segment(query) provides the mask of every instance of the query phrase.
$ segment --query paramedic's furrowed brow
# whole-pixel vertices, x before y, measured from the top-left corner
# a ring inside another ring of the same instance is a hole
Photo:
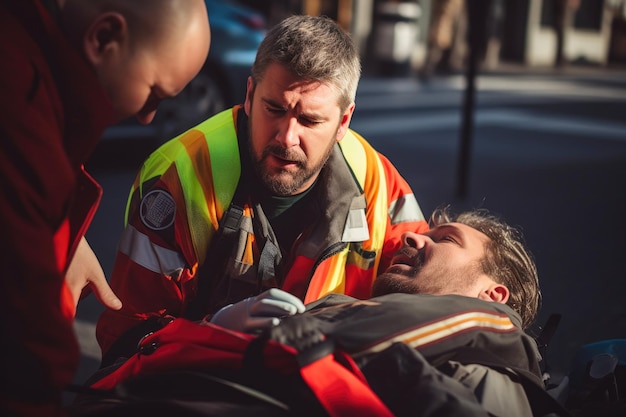
[[[326,121],[326,118],[314,112],[297,112],[298,118],[304,118],[312,122],[316,123],[320,123]],[[286,112],[290,110],[290,108],[285,106],[270,99],[266,98],[261,98],[261,100],[268,106],[270,111],[277,111]]]

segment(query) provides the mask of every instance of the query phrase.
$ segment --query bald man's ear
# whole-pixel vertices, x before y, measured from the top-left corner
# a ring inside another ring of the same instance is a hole
[[[246,95],[244,103],[244,109],[247,116],[250,117],[251,113],[251,108],[255,89],[255,85],[253,80],[251,76],[249,76],[247,80],[247,86]]]
[[[103,59],[119,48],[128,35],[128,29],[126,19],[120,14],[116,12],[106,12],[108,13],[99,14],[87,29],[83,39],[83,43],[86,57],[92,64],[97,65],[101,63]]]
[[[478,298],[483,300],[505,304],[509,300],[510,293],[507,287],[501,284],[493,283],[479,294]]]

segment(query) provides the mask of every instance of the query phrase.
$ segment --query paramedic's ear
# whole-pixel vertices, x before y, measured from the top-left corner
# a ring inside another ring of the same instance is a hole
[[[489,287],[480,292],[478,298],[483,300],[505,304],[509,300],[510,292],[507,287],[501,284],[496,283],[492,283]]]
[[[355,107],[354,101],[344,112],[341,116],[340,123],[339,127],[336,134],[336,141],[339,142],[345,135],[349,127],[351,120]]]

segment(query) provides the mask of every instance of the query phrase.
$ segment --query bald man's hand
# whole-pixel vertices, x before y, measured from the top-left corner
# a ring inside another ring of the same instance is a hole
[[[114,294],[107,281],[103,270],[95,254],[84,237],[83,237],[80,242],[68,268],[65,279],[73,297],[76,306],[80,300],[93,291],[99,301],[106,307],[115,310],[121,309],[122,304],[118,297]]]

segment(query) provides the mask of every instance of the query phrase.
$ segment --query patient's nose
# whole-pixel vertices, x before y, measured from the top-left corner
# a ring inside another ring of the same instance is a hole
[[[425,246],[426,242],[429,238],[425,235],[412,232],[405,232],[402,236],[403,245],[418,249],[422,249]]]

